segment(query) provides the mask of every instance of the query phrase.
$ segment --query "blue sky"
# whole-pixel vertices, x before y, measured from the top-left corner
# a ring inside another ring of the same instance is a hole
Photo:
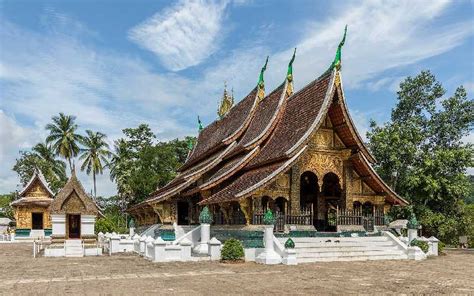
[[[387,121],[395,101],[398,84],[405,76],[414,75],[424,69],[430,69],[444,85],[450,95],[458,85],[465,85],[471,98],[474,90],[474,5],[472,1],[253,1],[240,0],[164,2],[148,0],[50,1],[0,0],[0,164],[0,193],[18,189],[19,180],[11,169],[20,149],[27,150],[45,137],[44,127],[52,116],[60,112],[76,115],[81,130],[90,129],[105,132],[111,142],[120,137],[122,129],[148,123],[161,141],[196,134],[196,115],[200,115],[206,125],[216,118],[217,104],[222,94],[224,82],[234,89],[237,101],[256,85],[259,70],[268,54],[270,59],[266,75],[266,86],[268,91],[283,81],[293,48],[298,47],[294,68],[295,88],[299,89],[322,73],[331,63],[345,24],[348,24],[348,35],[343,51],[343,82],[351,113],[361,133],[365,134],[371,117],[379,122]],[[109,181],[108,172],[98,178],[98,195],[113,195],[116,187]],[[91,178],[81,172],[80,177],[87,189],[92,187]],[[472,134],[465,140],[473,142]]]

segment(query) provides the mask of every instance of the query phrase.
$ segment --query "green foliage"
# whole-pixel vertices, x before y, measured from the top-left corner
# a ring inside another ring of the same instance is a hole
[[[34,173],[35,169],[41,170],[52,191],[57,192],[64,186],[67,180],[66,173],[66,165],[63,161],[55,159],[54,151],[50,145],[39,143],[34,147],[32,152],[20,151],[20,157],[16,159],[16,162],[13,169],[18,175],[22,184],[26,185]]]
[[[438,243],[438,254],[444,253],[444,248],[445,250],[446,244],[444,242],[440,241]]]
[[[106,233],[107,232],[114,232],[123,234],[128,232],[126,217],[120,205],[119,197],[114,196],[109,198],[97,197],[97,203],[102,210],[104,217],[97,219],[95,226],[95,230],[96,234],[100,232]]]
[[[86,173],[89,175],[92,171],[93,178],[94,196],[96,196],[96,174],[102,174],[104,166],[108,163],[108,159],[111,155],[111,152],[109,150],[109,146],[106,141],[106,135],[102,133],[98,132],[93,132],[90,130],[86,130],[87,136],[82,138],[81,141],[84,147],[80,149],[81,156],[78,158],[83,161],[81,168],[82,171],[86,170]]]
[[[225,260],[234,261],[243,259],[244,255],[244,250],[241,242],[238,240],[232,238],[230,239],[225,241],[221,251],[221,256],[222,260],[227,261]]]
[[[11,202],[15,200],[16,196],[16,193],[12,192],[12,193],[0,195],[0,217],[4,217],[9,218],[13,220],[14,218],[14,213],[12,208],[10,205]]]
[[[420,248],[424,253],[427,253],[429,249],[429,246],[427,242],[419,240],[413,239],[410,245],[412,246],[416,246]]]
[[[64,158],[68,161],[71,171],[73,170],[71,159],[77,156],[80,150],[79,144],[83,137],[76,132],[78,127],[75,121],[76,117],[71,115],[66,115],[60,112],[59,116],[53,116],[52,119],[53,123],[47,124],[45,129],[49,131],[49,134],[46,139],[47,144],[52,144],[52,147],[55,152],[55,154]]]
[[[266,225],[274,225],[275,223],[275,218],[273,212],[269,209],[268,208],[264,215],[263,219],[263,223]]]
[[[177,169],[183,164],[188,154],[187,143],[188,139],[182,140],[173,140],[169,142],[160,142],[156,143],[156,138],[148,125],[143,124],[135,128],[129,128],[123,130],[125,137],[115,141],[115,151],[110,162],[111,178],[116,183],[119,196],[128,204],[134,204],[143,200],[159,187],[166,185],[176,174]]]
[[[285,248],[288,249],[293,249],[295,248],[295,244],[293,240],[290,238],[288,238],[284,245]]]
[[[451,97],[444,97],[446,91],[430,71],[424,71],[414,77],[408,77],[400,85],[397,104],[392,111],[391,120],[380,127],[372,121],[370,130],[367,135],[370,142],[369,146],[377,161],[376,170],[387,183],[397,192],[409,200],[426,233],[427,228],[429,233],[449,243],[453,241],[466,230],[464,213],[462,200],[466,200],[472,194],[470,181],[466,174],[467,168],[474,166],[474,146],[462,140],[469,133],[474,122],[474,101],[469,99],[464,88],[460,86]],[[397,215],[407,214],[398,209],[391,213],[391,218]]]
[[[199,222],[202,224],[211,224],[213,221],[212,215],[210,211],[209,210],[208,206],[205,206],[200,213],[199,218]]]

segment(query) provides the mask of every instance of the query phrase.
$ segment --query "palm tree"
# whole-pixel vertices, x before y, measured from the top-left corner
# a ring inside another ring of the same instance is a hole
[[[76,116],[66,115],[60,112],[59,116],[53,116],[52,119],[53,123],[48,124],[46,128],[50,133],[46,139],[46,143],[51,143],[56,155],[58,155],[64,158],[68,161],[70,168],[72,174],[73,168],[71,161],[71,159],[78,154],[80,149],[78,143],[82,140],[82,136],[75,133],[78,127],[75,123]]]
[[[55,154],[54,150],[50,144],[44,143],[39,143],[34,146],[32,150],[34,151],[36,156],[38,157],[46,163],[47,163],[52,173],[60,180],[67,180],[66,173],[66,164],[62,161],[55,158]]]
[[[81,142],[84,147],[80,149],[81,156],[78,158],[83,161],[81,168],[82,171],[86,170],[86,172],[88,175],[92,172],[93,177],[94,191],[94,197],[96,197],[96,174],[102,174],[104,166],[106,166],[108,162],[108,158],[112,155],[109,150],[109,146],[105,140],[107,135],[99,132],[94,132],[90,130],[86,130],[87,136],[82,138]]]

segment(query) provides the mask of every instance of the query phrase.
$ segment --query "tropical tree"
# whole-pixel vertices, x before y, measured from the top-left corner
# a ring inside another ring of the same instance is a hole
[[[465,234],[466,224],[464,204],[470,193],[470,181],[467,175],[467,168],[474,166],[474,147],[463,139],[471,132],[474,121],[474,101],[469,99],[463,86],[458,87],[452,96],[445,97],[446,91],[430,71],[422,71],[418,76],[406,78],[400,85],[397,105],[393,108],[390,121],[380,126],[372,121],[371,129],[367,135],[370,142],[369,146],[378,162],[376,168],[380,175],[399,193],[410,201],[428,236],[434,235],[450,243],[454,243],[457,235]]]
[[[45,129],[49,131],[49,134],[46,139],[46,143],[51,143],[56,155],[58,155],[64,158],[68,161],[70,168],[72,174],[73,169],[72,160],[79,153],[80,149],[78,145],[82,138],[82,136],[76,133],[78,127],[75,121],[76,117],[71,115],[66,115],[60,112],[59,116],[53,116],[52,119],[53,123],[48,124]]]
[[[82,171],[86,170],[86,172],[89,176],[92,172],[93,180],[94,192],[94,196],[96,196],[96,174],[103,174],[103,169],[107,164],[111,154],[109,150],[109,146],[106,140],[106,135],[100,132],[94,132],[90,130],[86,130],[87,135],[81,139],[81,144],[85,147],[80,149],[81,156],[78,158],[83,161],[81,168]]]
[[[35,154],[46,163],[49,164],[49,170],[59,178],[57,179],[63,179],[63,180],[67,179],[66,174],[66,165],[63,161],[56,159],[54,150],[50,144],[41,142],[35,145],[32,149]],[[44,174],[48,172],[43,172]]]

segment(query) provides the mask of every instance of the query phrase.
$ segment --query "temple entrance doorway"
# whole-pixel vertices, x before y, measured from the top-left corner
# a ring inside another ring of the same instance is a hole
[[[301,175],[300,180],[300,210],[311,210],[313,214],[313,224],[318,230],[320,222],[318,219],[318,202],[319,188],[317,175],[310,171],[306,171]]]
[[[323,184],[322,188],[321,193],[324,197],[325,201],[325,215],[326,213],[325,222],[325,231],[337,231],[337,211],[341,196],[342,191],[339,178],[335,173],[329,172],[323,178]]]
[[[189,203],[187,202],[178,202],[177,205],[177,211],[178,221],[178,225],[189,225]]]
[[[43,213],[32,213],[32,229],[36,230],[40,230],[43,229]]]
[[[81,234],[81,215],[71,214],[69,214],[68,217],[68,237],[71,239],[75,239],[80,238]]]

